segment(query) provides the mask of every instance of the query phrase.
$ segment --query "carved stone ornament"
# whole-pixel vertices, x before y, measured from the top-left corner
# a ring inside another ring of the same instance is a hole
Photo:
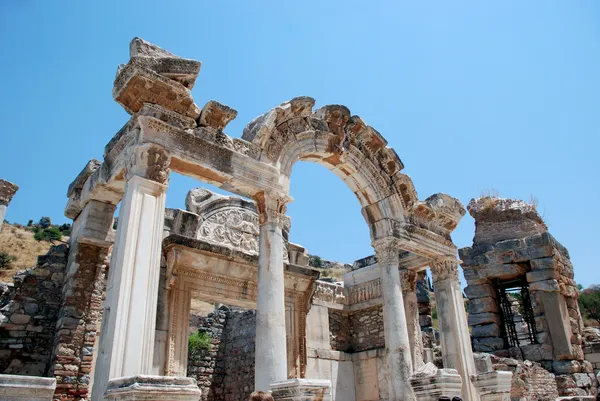
[[[228,208],[220,210],[209,216],[202,222],[197,235],[198,238],[216,244],[229,246],[235,249],[239,249],[246,253],[254,254],[258,254],[258,215],[252,211],[239,208]]]
[[[167,185],[169,180],[170,168],[170,157],[164,149],[157,146],[151,145],[149,146],[139,146],[131,149],[125,154],[126,160],[125,168],[126,167],[125,175],[127,180],[136,175],[156,182],[160,184]]]
[[[430,264],[430,267],[434,284],[442,281],[447,280],[458,281],[459,279],[458,267],[459,261],[453,258],[441,258],[433,260]]]
[[[400,269],[399,271],[401,283],[401,287],[403,292],[416,292],[416,285],[417,273],[413,271],[406,269]]]
[[[385,238],[374,241],[373,245],[376,255],[379,266],[386,265],[398,265],[399,261],[399,250],[398,243],[397,239],[393,238]]]
[[[268,223],[275,223],[280,225],[283,227],[288,221],[285,214],[287,209],[287,204],[291,201],[291,197],[284,196],[277,194],[265,194],[264,192],[260,192],[253,197],[256,202],[259,219],[259,224],[262,225]]]

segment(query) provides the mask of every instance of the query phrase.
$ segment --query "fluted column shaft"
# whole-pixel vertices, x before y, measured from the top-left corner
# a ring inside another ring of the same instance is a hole
[[[444,367],[456,369],[463,378],[462,396],[465,401],[478,401],[478,394],[470,379],[471,375],[477,374],[474,362],[463,297],[458,274],[458,259],[440,259],[430,263],[434,288]]]
[[[384,238],[377,240],[373,243],[381,273],[381,284],[384,307],[384,331],[389,370],[389,401],[406,401],[415,399],[409,381],[413,368],[411,357],[410,345],[403,299],[400,276],[398,271],[399,259],[399,250],[397,240],[393,238]]]

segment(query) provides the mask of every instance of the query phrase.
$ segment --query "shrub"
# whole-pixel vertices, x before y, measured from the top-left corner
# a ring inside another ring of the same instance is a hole
[[[58,227],[54,226],[56,227],[52,227],[46,228],[42,230],[34,230],[34,239],[38,241],[42,241],[61,240],[62,238],[62,234]]]
[[[0,254],[0,270],[6,270],[10,268],[12,264],[12,262],[16,261],[18,259],[16,257],[7,253],[8,252],[1,251]]]
[[[188,349],[192,354],[196,354],[202,351],[208,351],[212,349],[212,338],[206,333],[197,331],[189,336],[188,341]]]
[[[52,225],[50,217],[45,216],[40,218],[38,225],[43,229],[49,228]]]
[[[583,317],[590,320],[594,320],[600,324],[600,285],[593,285],[588,288],[582,291],[579,296],[579,304]]]
[[[70,235],[71,231],[71,224],[66,223],[59,226],[59,228],[60,232],[64,235]]]

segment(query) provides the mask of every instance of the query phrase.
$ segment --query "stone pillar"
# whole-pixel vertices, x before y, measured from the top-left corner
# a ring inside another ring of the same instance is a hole
[[[423,356],[423,344],[419,320],[418,301],[416,291],[416,285],[417,273],[407,269],[403,268],[399,270],[400,276],[402,292],[404,304],[404,310],[406,318],[410,346],[411,352],[413,369],[417,370],[424,365]]]
[[[12,198],[18,189],[17,185],[5,180],[0,179],[0,232],[2,231],[2,227],[7,208],[12,199]]]
[[[412,364],[408,331],[398,267],[399,263],[399,251],[397,240],[393,238],[385,238],[377,240],[373,243],[381,273],[381,286],[384,305],[384,330],[390,377],[389,382],[389,401],[407,401],[415,399],[409,380],[412,374]]]
[[[165,194],[167,187],[170,161],[165,151],[154,146],[138,146],[127,158],[126,176],[127,182],[120,212],[115,245],[112,253],[100,341],[99,354],[97,358],[92,399],[96,401],[102,400],[109,380],[127,376],[145,375],[151,373],[153,366],[153,359],[162,238],[165,207]]]
[[[284,289],[284,243],[282,232],[286,208],[289,198],[282,197],[277,195],[260,193],[255,198],[259,215],[260,232],[259,237],[258,283],[256,323],[255,368],[255,389],[262,391],[269,391],[271,383],[287,380],[287,362]]]
[[[176,281],[169,292],[169,330],[167,352],[167,365],[165,371],[167,376],[187,376],[188,351],[188,335],[190,315],[191,299],[191,292],[182,285]]]
[[[444,368],[456,369],[463,379],[462,390],[462,396],[465,401],[475,401],[479,399],[477,392],[469,377],[477,374],[471,346],[470,334],[468,328],[463,296],[460,286],[458,267],[458,260],[447,258],[433,261],[430,266],[432,274],[439,326]]]
[[[112,226],[116,206],[98,201],[91,200],[74,221],[71,233],[69,256],[62,288],[62,300],[55,329],[54,350],[55,359],[52,371],[57,380],[56,395],[73,396],[84,398],[88,396],[95,344],[102,314],[102,305],[105,287],[105,275],[109,250],[114,241]]]

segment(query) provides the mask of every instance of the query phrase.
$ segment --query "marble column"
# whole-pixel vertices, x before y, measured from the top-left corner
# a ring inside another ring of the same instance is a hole
[[[384,238],[376,240],[373,244],[381,274],[381,286],[384,305],[384,329],[386,349],[388,360],[390,378],[389,379],[389,401],[411,401],[415,399],[409,380],[413,372],[409,339],[400,278],[398,269],[399,261],[399,251],[397,240],[393,238]]]
[[[260,230],[259,237],[258,282],[255,357],[255,390],[270,391],[270,383],[283,381],[287,379],[287,362],[285,314],[284,279],[284,242],[282,232],[285,217],[286,205],[291,199],[277,195],[260,193],[255,196],[259,217]]]
[[[1,232],[7,208],[18,189],[17,185],[5,180],[0,179],[0,232]]]
[[[169,291],[169,331],[167,343],[167,365],[165,371],[167,376],[187,376],[188,349],[188,336],[191,302],[191,292],[187,289],[185,285],[180,283],[180,280],[175,279]]]
[[[125,194],[121,206],[115,244],[111,258],[100,339],[99,354],[97,358],[92,399],[96,401],[102,400],[109,380],[127,376],[147,375],[152,372],[161,253],[162,235],[164,221],[165,201],[169,170],[169,159],[164,150],[153,146],[145,146],[134,149],[127,159]]]
[[[456,369],[463,379],[462,390],[462,398],[466,401],[479,401],[479,394],[469,378],[477,374],[471,346],[471,341],[467,321],[463,296],[460,286],[458,267],[459,260],[449,258],[433,260],[430,265],[433,281],[443,359],[444,368]]]
[[[417,298],[416,289],[417,272],[402,268],[399,270],[404,304],[404,309],[406,317],[409,340],[411,352],[413,369],[417,370],[424,365],[423,354],[423,344],[419,320],[418,302]]]

